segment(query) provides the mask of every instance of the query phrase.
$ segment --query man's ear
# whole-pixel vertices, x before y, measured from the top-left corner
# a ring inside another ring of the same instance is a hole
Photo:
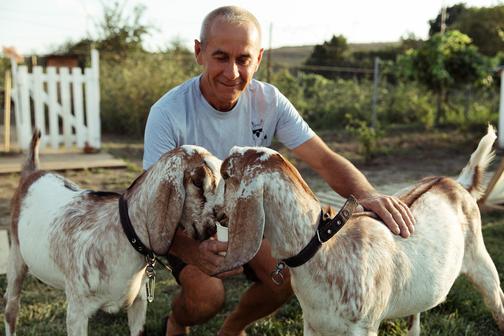
[[[194,51],[197,62],[199,65],[203,65],[202,58],[202,46],[201,42],[196,39],[194,41]]]
[[[258,71],[259,67],[260,64],[263,56],[264,50],[264,48],[261,48],[258,55],[257,63],[255,71],[256,72]]]

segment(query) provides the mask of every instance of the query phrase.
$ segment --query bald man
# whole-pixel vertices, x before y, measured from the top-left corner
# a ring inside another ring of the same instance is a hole
[[[344,197],[354,195],[363,207],[376,213],[394,233],[407,238],[413,231],[413,219],[408,207],[395,197],[379,194],[366,179],[350,162],[331,150],[304,121],[291,103],[274,86],[253,79],[262,59],[261,30],[257,19],[248,11],[238,7],[228,6],[215,9],[205,17],[201,28],[200,39],[195,41],[194,48],[196,59],[203,69],[202,73],[168,92],[152,106],[146,127],[143,165],[146,170],[164,153],[178,146],[192,144],[204,147],[221,159],[225,159],[233,146],[270,146],[275,137],[321,176],[331,188]],[[172,311],[165,321],[166,335],[183,335],[189,332],[188,326],[202,323],[213,317],[223,306],[225,294],[221,278],[238,273],[241,269],[222,274],[217,278],[211,276],[224,258],[217,253],[226,250],[227,244],[215,240],[195,241],[178,231],[168,258],[181,290],[172,303]],[[274,285],[270,275],[276,263],[267,240],[263,240],[260,250],[254,258],[243,267],[243,271],[252,284],[242,296],[238,305],[226,319],[218,335],[245,335],[245,329],[247,325],[273,312],[288,300],[292,295],[288,272],[284,284],[280,286]]]

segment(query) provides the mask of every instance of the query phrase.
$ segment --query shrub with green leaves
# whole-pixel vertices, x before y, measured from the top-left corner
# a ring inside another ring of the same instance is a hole
[[[118,61],[114,59],[102,59],[100,66],[101,110],[102,128],[105,133],[126,134],[137,137],[142,136],[150,108],[165,92],[193,76],[197,73],[197,66],[193,59],[184,54],[169,51],[162,53],[147,53],[141,52],[133,53]]]
[[[359,142],[361,154],[364,156],[364,160],[368,162],[374,158],[377,153],[381,150],[379,143],[379,139],[383,137],[384,134],[382,130],[368,126],[367,122],[363,120],[356,119],[351,115],[347,113],[346,118],[348,121],[346,128],[347,131],[356,136]]]

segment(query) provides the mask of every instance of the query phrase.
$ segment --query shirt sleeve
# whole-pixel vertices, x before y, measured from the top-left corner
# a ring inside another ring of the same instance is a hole
[[[275,133],[276,138],[289,149],[293,149],[304,143],[313,137],[315,133],[304,120],[289,100],[277,90],[277,96],[278,94],[277,105],[279,116]]]
[[[177,137],[174,130],[173,120],[172,122],[169,117],[171,115],[164,109],[157,105],[154,105],[151,109],[147,120],[144,137],[143,169],[146,170],[151,166],[165,153],[177,147]]]

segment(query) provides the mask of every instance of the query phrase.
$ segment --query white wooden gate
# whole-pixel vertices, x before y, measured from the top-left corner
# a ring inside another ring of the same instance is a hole
[[[27,66],[17,66],[12,62],[13,83],[12,96],[15,106],[16,131],[18,144],[21,149],[27,149],[31,139],[33,127],[38,127],[42,133],[41,147],[48,145],[56,149],[63,145],[68,148],[76,145],[79,149],[88,146],[99,149],[101,145],[100,116],[99,75],[99,53],[94,49],[91,53],[91,68],[86,68],[83,74],[81,68],[73,67],[70,72],[68,68],[61,67],[57,73],[57,67],[47,67],[45,72],[41,66],[35,66],[32,73],[28,72]]]

